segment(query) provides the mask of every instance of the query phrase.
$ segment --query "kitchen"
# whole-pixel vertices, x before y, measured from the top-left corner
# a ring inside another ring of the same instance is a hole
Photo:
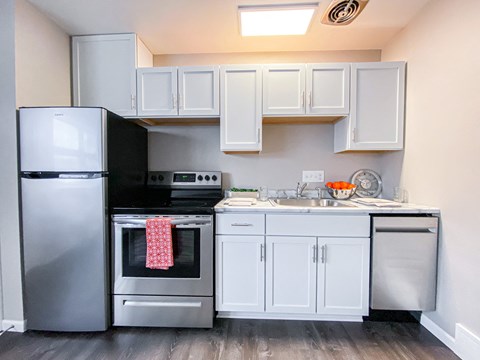
[[[155,52],[174,55],[155,55],[155,66],[188,65],[271,63],[355,62],[370,61],[407,61],[407,81],[405,150],[397,152],[333,154],[334,129],[332,124],[292,125],[268,125],[263,127],[263,149],[260,155],[226,155],[221,152],[219,126],[156,128],[150,132],[149,169],[219,169],[227,174],[224,187],[269,185],[278,188],[294,188],[304,170],[325,169],[327,180],[348,179],[356,169],[371,168],[381,174],[385,185],[384,198],[391,198],[394,186],[400,185],[408,190],[410,202],[439,207],[442,212],[439,249],[439,278],[437,311],[428,314],[425,325],[452,348],[466,342],[459,332],[456,336],[456,323],[461,324],[478,336],[480,317],[476,304],[479,292],[476,277],[478,273],[478,247],[474,230],[478,219],[472,200],[479,193],[472,181],[480,171],[474,166],[479,148],[473,137],[477,130],[475,101],[478,90],[476,61],[479,57],[472,34],[479,30],[473,15],[478,7],[475,1],[465,1],[460,4],[446,1],[429,1],[397,35],[372,50],[367,43],[360,51],[353,41],[340,51],[309,51],[298,49],[288,52],[274,53],[273,42],[266,40],[248,53],[234,53],[235,48],[224,51],[208,47],[209,42],[203,42],[203,48],[191,50],[166,50]],[[2,119],[13,119],[15,107],[26,106],[70,104],[70,52],[68,35],[27,2],[17,1],[15,18],[2,19],[2,52],[6,49],[2,70]],[[17,188],[16,179],[17,169],[13,154],[16,150],[14,120],[1,122],[2,150],[2,201],[1,220],[3,319],[23,320],[20,261]],[[459,196],[456,186],[468,182],[460,193],[468,191],[470,197]],[[175,168],[177,162],[171,153],[182,154],[181,168]],[[0,12],[3,16],[12,15],[13,7],[11,3],[8,9]],[[133,28],[145,42],[149,40]],[[387,34],[389,28],[386,24],[383,33]],[[199,53],[186,56],[189,51]]]

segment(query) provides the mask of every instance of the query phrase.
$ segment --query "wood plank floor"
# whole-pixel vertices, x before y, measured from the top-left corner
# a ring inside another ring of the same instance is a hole
[[[352,360],[361,359],[370,360],[383,359],[387,360],[424,359],[438,360],[459,358],[436,338],[420,325],[415,323],[377,322],[351,323],[333,322],[246,320],[235,320],[217,319],[213,329],[123,328],[115,328],[103,333],[56,333],[46,332],[6,333],[0,337],[0,359],[31,360],[98,359],[217,359],[283,359],[287,360],[306,359],[345,359]]]

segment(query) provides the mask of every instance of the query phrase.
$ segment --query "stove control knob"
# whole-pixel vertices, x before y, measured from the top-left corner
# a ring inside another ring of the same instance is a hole
[[[210,176],[208,175],[206,175],[205,178],[206,181],[209,181],[210,180]]]
[[[164,180],[164,176],[163,175],[159,175],[158,177],[159,181],[163,181]]]
[[[154,175],[153,176],[152,174],[151,179],[154,183],[157,179],[158,178]]]
[[[198,175],[197,180],[202,181],[203,180],[203,176],[202,175]]]
[[[216,181],[217,180],[217,176],[215,175],[213,175],[212,178],[213,181]]]

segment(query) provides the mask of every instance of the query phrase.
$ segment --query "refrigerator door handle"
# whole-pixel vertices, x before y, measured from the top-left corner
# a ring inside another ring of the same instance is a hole
[[[58,178],[63,179],[87,179],[91,176],[88,174],[74,174],[68,173],[66,174],[60,174],[59,173]]]

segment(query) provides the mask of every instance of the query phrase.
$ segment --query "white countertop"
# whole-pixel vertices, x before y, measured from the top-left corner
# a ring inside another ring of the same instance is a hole
[[[338,201],[346,204],[353,205],[348,207],[310,207],[277,205],[273,203],[273,200],[261,201],[257,199],[256,204],[248,206],[230,206],[224,204],[226,199],[224,199],[215,206],[215,211],[219,213],[228,212],[251,212],[274,213],[324,213],[337,214],[341,213],[350,214],[439,214],[441,210],[435,207],[405,203],[400,207],[382,207],[362,205],[351,201]]]

